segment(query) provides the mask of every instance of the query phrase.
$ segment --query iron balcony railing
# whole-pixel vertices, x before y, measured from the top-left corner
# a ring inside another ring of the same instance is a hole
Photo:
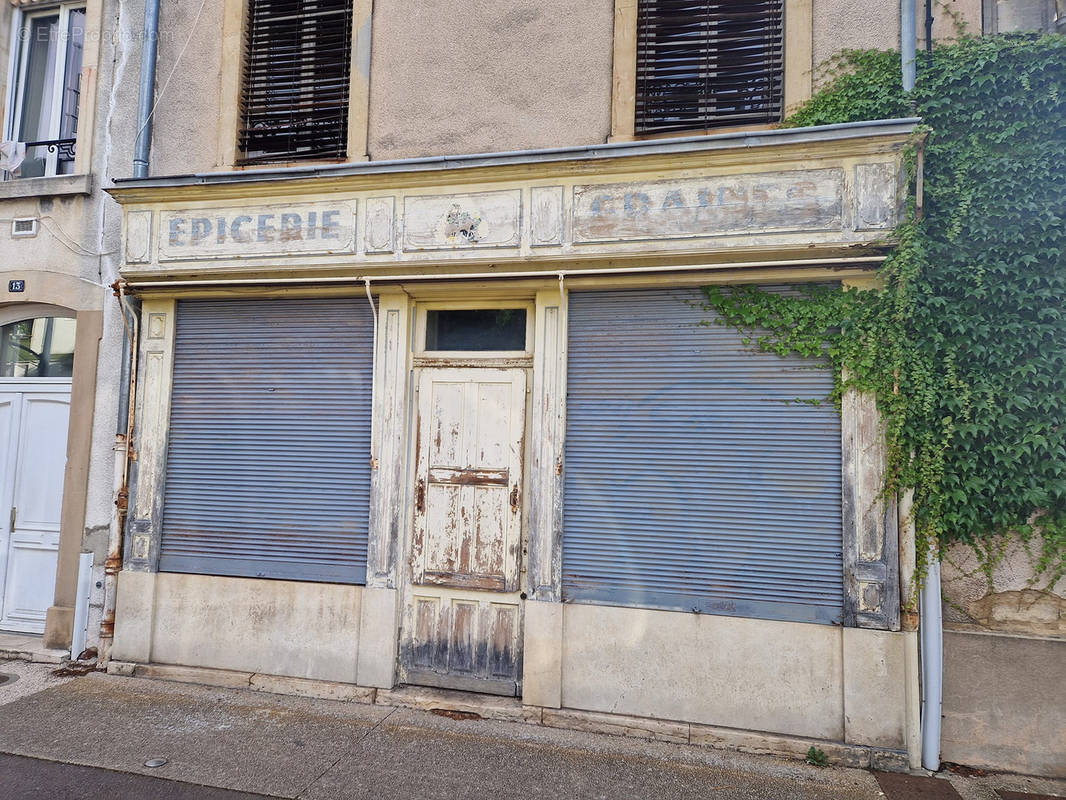
[[[63,139],[43,140],[24,143],[27,151],[34,147],[46,147],[49,152],[57,152],[59,160],[68,161],[75,158],[76,142],[75,138]]]

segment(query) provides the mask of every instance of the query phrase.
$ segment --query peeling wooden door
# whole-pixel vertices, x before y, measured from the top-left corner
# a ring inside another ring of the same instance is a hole
[[[526,373],[520,369],[423,369],[418,379],[414,508],[401,656],[405,682],[514,696],[518,692],[521,664],[521,623],[519,590],[522,544],[522,465]]]

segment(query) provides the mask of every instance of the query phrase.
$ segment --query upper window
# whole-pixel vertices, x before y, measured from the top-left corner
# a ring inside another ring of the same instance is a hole
[[[0,377],[18,378],[71,377],[73,368],[76,321],[70,318],[44,317],[20,321],[0,326]]]
[[[344,159],[347,154],[349,97],[353,7],[352,0],[248,0],[239,146],[244,164],[283,162],[312,159]]]
[[[780,121],[782,115],[784,70],[783,53],[784,23],[784,0],[639,0],[637,26],[635,134],[649,134],[704,129]]]
[[[985,33],[992,34],[1015,32],[1030,32],[1059,33],[1066,32],[1066,0],[983,0],[983,27]]]
[[[16,76],[11,97],[3,163],[9,176],[34,177],[73,173],[78,120],[85,24],[84,6],[62,5],[44,10],[22,14],[12,73]]]

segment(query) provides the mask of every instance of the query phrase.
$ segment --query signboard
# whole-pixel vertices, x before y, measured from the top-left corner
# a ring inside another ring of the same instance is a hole
[[[404,197],[403,214],[404,250],[501,247],[518,247],[520,243],[521,207],[521,190],[494,192]]]
[[[199,209],[161,212],[159,232],[159,261],[167,261],[279,255],[330,254],[350,254],[355,252],[356,201],[330,203],[248,206],[239,208]]]
[[[752,233],[839,229],[842,223],[843,203],[843,169],[824,169],[642,182],[574,186],[573,194],[573,236],[575,244],[658,239],[671,239]]]

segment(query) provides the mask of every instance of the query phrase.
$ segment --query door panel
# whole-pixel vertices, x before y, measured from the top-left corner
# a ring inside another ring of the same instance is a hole
[[[521,670],[521,610],[517,599],[503,595],[492,596],[487,593],[417,587],[410,593],[406,618],[411,620],[411,635],[405,635],[401,652],[404,669],[404,682],[510,696],[516,695]]]
[[[422,443],[417,459],[415,530],[411,557],[412,581],[416,584],[431,584],[515,592],[518,583],[521,518],[519,512],[525,393],[525,373],[521,370],[468,370],[424,370],[419,381],[419,402],[429,413],[420,413],[418,442]]]
[[[418,377],[415,506],[400,660],[405,682],[511,695],[517,692],[521,665],[519,582],[521,563],[521,500],[525,405],[525,372],[520,369],[435,369],[422,371]]]
[[[14,506],[14,479],[18,449],[19,422],[21,407],[22,395],[18,393],[2,393],[0,397],[0,620],[3,619],[5,603],[8,554],[10,545],[12,520],[10,511]]]
[[[8,541],[4,597],[0,628],[38,633],[43,632],[46,610],[53,602],[56,565],[59,542],[69,411],[69,393],[27,393],[22,394],[12,498],[14,526]]]

